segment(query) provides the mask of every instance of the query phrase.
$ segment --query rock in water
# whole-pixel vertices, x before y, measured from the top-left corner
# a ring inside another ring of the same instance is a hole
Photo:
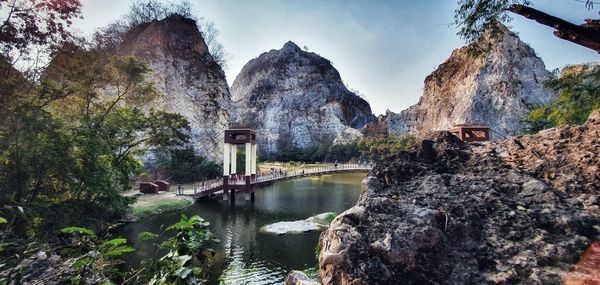
[[[310,217],[304,220],[290,221],[284,221],[266,225],[260,228],[260,231],[279,235],[288,234],[293,234],[304,233],[312,231],[322,230],[328,226],[335,215],[336,214],[332,212],[324,213]]]
[[[284,284],[285,285],[319,285],[320,283],[313,280],[309,278],[306,274],[301,271],[297,271],[295,270],[291,272],[290,272],[286,278]]]
[[[162,20],[141,24],[130,30],[125,36],[124,42],[119,47],[117,53],[121,55],[133,55],[147,62],[152,70],[148,78],[154,83],[155,88],[164,95],[154,107],[160,108],[168,111],[182,114],[190,121],[192,129],[192,139],[197,149],[210,157],[218,152],[218,145],[222,135],[222,131],[228,127],[230,97],[225,75],[221,67],[212,57],[195,21],[178,15],[172,15]]]
[[[591,244],[600,239],[600,111],[596,111],[585,125],[564,127],[547,130],[535,135],[522,136],[476,146],[456,145],[448,139],[449,133],[444,133],[435,140],[425,140],[413,150],[400,152],[379,163],[363,182],[363,193],[355,206],[338,216],[321,236],[319,261],[322,284],[560,284],[566,278],[599,282],[598,275],[586,269],[598,256],[583,257],[576,270],[568,274],[587,248],[597,251]]]
[[[542,60],[536,56],[535,51],[502,25],[503,35],[490,43],[490,50],[479,55],[475,55],[470,52],[470,46],[454,50],[448,60],[440,65],[435,71],[426,78],[423,95],[417,104],[399,113],[389,112],[379,120],[386,132],[395,135],[410,133],[422,135],[430,131],[447,130],[454,125],[463,124],[479,124],[488,125],[491,129],[491,140],[521,133],[524,126],[523,121],[533,106],[548,104],[557,94],[543,86],[544,82],[554,76],[547,71]]]
[[[347,89],[342,81],[338,72],[328,60],[314,53],[304,51],[292,42],[288,42],[279,50],[271,50],[248,62],[236,78],[231,87],[231,94],[234,105],[232,111],[233,121],[235,125],[256,128],[261,152],[272,153],[291,146],[302,148],[317,146],[324,141],[335,138],[337,142],[349,142],[361,136],[359,129],[374,118],[367,102]]]

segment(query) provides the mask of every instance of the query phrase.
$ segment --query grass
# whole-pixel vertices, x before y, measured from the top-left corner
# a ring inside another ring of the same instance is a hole
[[[187,207],[193,204],[193,201],[190,199],[169,199],[167,200],[159,200],[149,205],[134,207],[133,210],[134,215],[139,218],[144,218],[166,212],[171,211],[179,210]]]

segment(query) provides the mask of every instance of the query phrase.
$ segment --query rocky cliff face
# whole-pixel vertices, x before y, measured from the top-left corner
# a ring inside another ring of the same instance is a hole
[[[290,146],[303,148],[315,146],[328,139],[334,139],[339,142],[354,140],[362,135],[357,129],[362,127],[373,118],[369,104],[355,94],[347,90],[342,81],[339,74],[329,61],[314,53],[304,51],[292,42],[288,42],[279,50],[271,50],[248,62],[232,84],[231,92],[234,105],[232,112],[234,125],[256,128],[259,142],[263,152],[274,152]]]
[[[147,61],[152,71],[149,76],[158,91],[164,95],[154,107],[161,108],[184,115],[191,122],[192,132],[192,139],[197,149],[210,157],[219,151],[218,146],[222,131],[228,127],[230,96],[224,72],[212,57],[195,21],[178,15],[173,15],[159,21],[154,21],[137,26],[127,33],[124,41],[118,49],[118,55],[133,55],[140,59]]]
[[[440,65],[433,73],[426,78],[423,95],[417,104],[398,114],[390,112],[382,119],[384,127],[389,134],[417,133],[422,134],[430,131],[445,130],[457,124],[481,124],[490,126],[492,140],[521,133],[524,126],[522,122],[532,106],[546,104],[557,95],[553,92],[543,87],[543,82],[553,77],[546,69],[543,61],[535,55],[535,51],[507,29],[503,27],[504,35],[490,44],[490,50],[478,56],[469,53],[469,47],[464,47],[453,51],[448,60]]]
[[[600,109],[593,114],[585,125],[564,127],[543,131],[535,135],[515,137],[497,142],[474,145],[456,145],[449,138],[449,133],[441,133],[437,139],[425,140],[413,150],[401,152],[379,163],[363,182],[363,193],[355,206],[338,216],[321,236],[319,261],[323,284],[396,284],[400,281],[405,284],[589,284],[600,282],[600,242]],[[587,247],[587,254],[581,257]]]

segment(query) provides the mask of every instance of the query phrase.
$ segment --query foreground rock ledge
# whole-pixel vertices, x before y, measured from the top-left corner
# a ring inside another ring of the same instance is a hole
[[[399,153],[379,163],[363,183],[363,193],[355,206],[338,216],[321,236],[319,261],[322,284],[559,284],[574,276],[580,280],[594,280],[594,276],[574,272],[583,266],[575,266],[583,252],[595,241],[600,240],[600,112],[593,113],[585,125],[564,127],[544,131],[536,135],[517,137],[477,146],[454,145],[443,135],[436,139],[424,141],[413,150]]]

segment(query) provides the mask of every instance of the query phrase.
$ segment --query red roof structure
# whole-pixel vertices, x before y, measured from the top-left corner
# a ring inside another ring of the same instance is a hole
[[[457,125],[451,128],[450,128],[449,132],[455,136],[461,141],[466,142],[489,141],[489,127],[480,125],[469,125],[466,124],[462,125]]]
[[[163,180],[157,180],[153,182],[158,186],[160,192],[161,191],[168,191],[169,189],[169,183]]]
[[[139,186],[140,187],[140,191],[141,193],[152,194],[157,194],[159,191],[159,187],[157,184],[149,182],[141,182]]]

